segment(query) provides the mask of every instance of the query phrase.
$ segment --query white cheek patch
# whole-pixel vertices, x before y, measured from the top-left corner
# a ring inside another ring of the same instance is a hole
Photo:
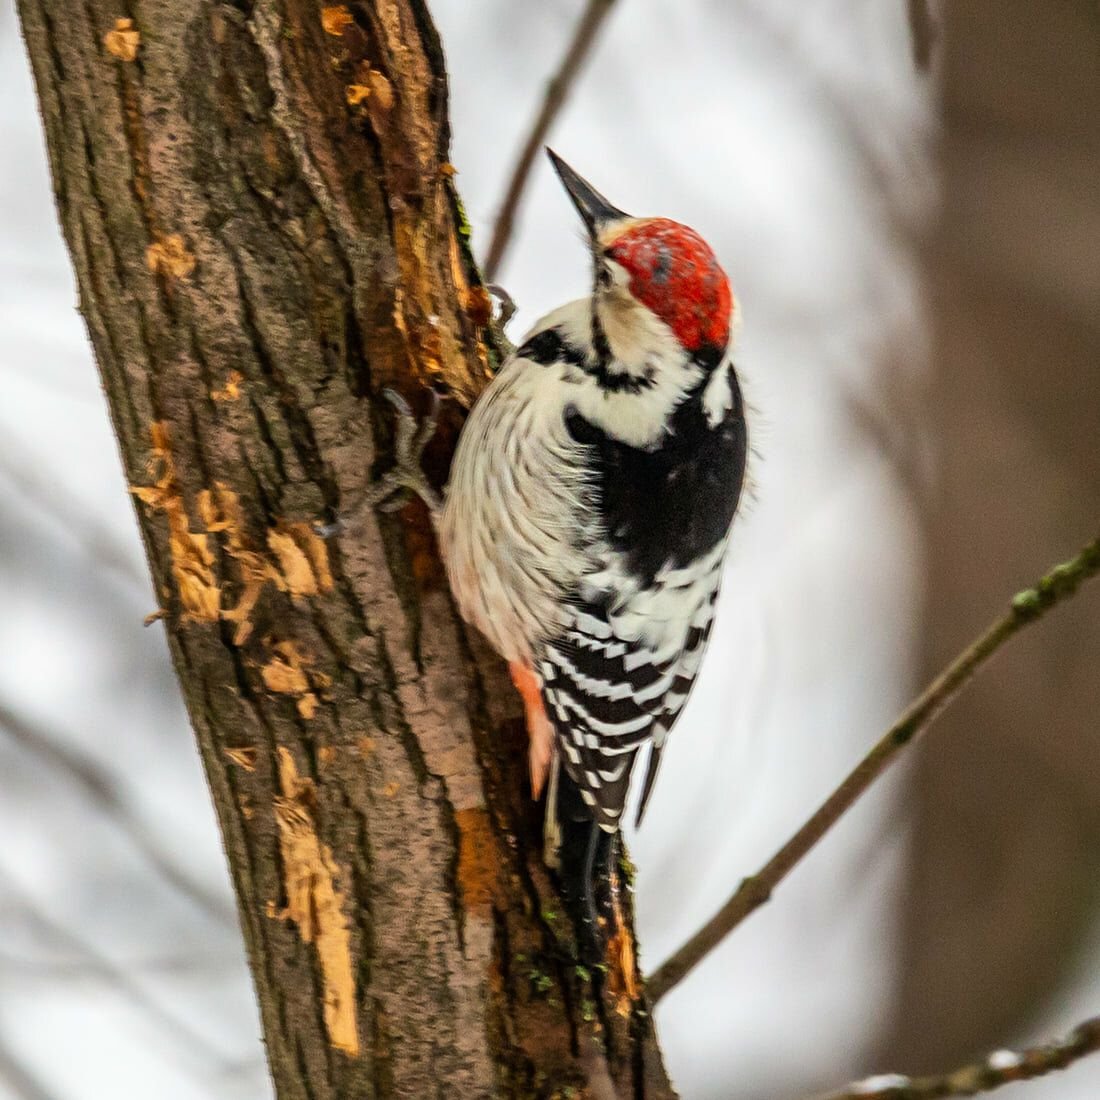
[[[666,430],[671,413],[702,377],[702,372],[661,319],[635,300],[626,289],[615,286],[601,296],[599,307],[600,322],[613,354],[607,370],[639,381],[638,386],[615,389],[603,387],[592,373],[575,365],[563,364],[558,368],[565,391],[564,398],[589,422],[625,444],[644,449],[658,444]],[[534,332],[555,327],[571,346],[584,349],[593,356],[591,302],[583,299],[556,310],[538,322]],[[610,267],[626,275],[625,270],[613,262]]]
[[[599,314],[613,357],[612,370],[640,380],[637,388],[615,390],[594,385],[586,386],[582,398],[576,402],[578,410],[588,420],[622,442],[643,449],[658,445],[667,430],[672,412],[702,377],[702,371],[691,359],[664,323],[627,293],[613,291],[602,298]]]
[[[581,449],[566,430],[561,398],[578,387],[563,385],[553,367],[515,358],[506,363],[475,406],[460,437],[440,523],[440,537],[451,587],[464,617],[475,624],[507,660],[530,660],[537,639],[561,630],[564,596],[576,586],[576,578],[589,568],[588,552],[576,534],[591,526],[591,491]]]
[[[630,273],[620,264],[613,260],[607,259],[606,266],[611,276],[611,282],[614,287],[623,289],[628,291],[631,279]]]

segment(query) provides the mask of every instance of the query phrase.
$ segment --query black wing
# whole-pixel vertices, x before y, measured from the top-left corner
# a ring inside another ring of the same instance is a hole
[[[681,711],[695,679],[711,627],[721,571],[721,554],[742,490],[748,441],[740,390],[733,369],[729,369],[730,400],[722,420],[711,426],[703,406],[703,386],[677,410],[663,446],[647,451],[621,444],[573,411],[566,420],[573,436],[590,449],[589,459],[596,474],[597,499],[608,543],[621,556],[643,595],[681,587],[685,594],[677,646],[670,655],[667,646],[648,647],[616,630],[617,592],[608,591],[599,602],[578,600],[572,626],[546,646],[540,662],[548,714],[554,724],[566,769],[605,830],[618,829],[638,748],[648,742],[653,746],[638,820],[650,796],[664,738]]]
[[[681,648],[671,658],[663,659],[651,648],[618,636],[605,610],[590,604],[577,607],[573,627],[545,648],[540,664],[546,708],[556,733],[564,767],[604,830],[618,830],[627,796],[632,768],[640,746],[652,744],[649,769],[639,819],[649,796],[664,737],[677,719],[695,681],[712,621],[720,564],[714,570],[712,594],[698,608]]]

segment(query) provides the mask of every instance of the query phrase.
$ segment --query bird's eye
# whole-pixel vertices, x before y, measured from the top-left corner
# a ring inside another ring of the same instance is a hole
[[[602,288],[610,287],[612,280],[612,274],[610,268],[604,264],[599,264],[597,271],[597,279],[598,285]]]

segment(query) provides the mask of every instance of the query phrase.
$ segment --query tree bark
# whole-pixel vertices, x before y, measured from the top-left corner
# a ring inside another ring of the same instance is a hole
[[[430,477],[441,485],[462,417],[495,364],[488,312],[450,175],[446,79],[440,45],[423,0],[375,0],[326,7],[304,0],[19,2],[40,101],[59,213],[175,661],[220,822],[261,1011],[270,1066],[280,1100],[450,1096],[671,1096],[648,1017],[611,975],[598,992],[576,962],[572,930],[540,860],[538,815],[528,800],[520,710],[500,666],[456,619],[424,509],[415,503],[397,517],[360,509],[345,533],[325,542],[313,526],[349,516],[390,453],[391,412],[374,395],[393,384],[418,403],[430,383],[452,395],[427,461]]]

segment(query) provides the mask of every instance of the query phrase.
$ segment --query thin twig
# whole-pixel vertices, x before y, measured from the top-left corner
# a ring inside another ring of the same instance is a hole
[[[1100,572],[1100,536],[1070,561],[1055,567],[1033,587],[1016,594],[1008,611],[997,620],[926,688],[808,820],[756,875],[746,878],[721,909],[692,938],[657,969],[647,984],[651,1004],[669,992],[746,918],[769,899],[774,890],[910,743],[921,734],[989,659],[1014,635],[1072,596],[1083,582]]]
[[[200,956],[186,950],[133,956],[117,959],[118,965],[126,971],[140,976],[147,975],[165,976],[207,974],[222,977],[239,962],[239,954],[227,950]],[[95,977],[99,975],[97,964],[87,959],[71,955],[52,957],[23,951],[18,954],[0,949],[0,973],[18,976],[25,980],[52,983],[61,978]],[[15,919],[9,916],[5,918],[7,929],[15,923]]]
[[[103,954],[76,931],[64,925],[45,912],[6,869],[0,868],[0,894],[5,895],[19,911],[22,917],[44,939],[68,957],[79,959],[86,972],[128,1001],[140,1017],[158,1026],[161,1032],[168,1037],[177,1052],[204,1068],[212,1068],[218,1073],[235,1066],[235,1060],[202,1033],[194,1029],[184,1015],[176,1011],[175,1005],[165,1008],[159,999],[151,996],[136,979],[137,975]]]
[[[567,98],[573,84],[580,71],[615,0],[588,0],[569,46],[557,71],[547,86],[544,98],[511,176],[497,219],[484,265],[484,276],[486,283],[494,280],[514,229],[516,214],[536,156]]]
[[[912,54],[915,66],[922,72],[927,72],[931,68],[934,50],[938,36],[938,29],[930,7],[929,0],[907,0],[907,13],[910,32]]]
[[[940,1100],[947,1097],[970,1096],[992,1091],[1004,1085],[1041,1076],[1067,1067],[1083,1057],[1100,1050],[1100,1017],[1093,1017],[1079,1025],[1063,1039],[1019,1052],[1004,1050],[995,1052],[979,1063],[971,1064],[944,1075],[913,1078],[895,1074],[871,1077],[820,1097],[817,1100]]]
[[[10,1095],[19,1100],[59,1100],[22,1060],[17,1052],[10,1047],[3,1032],[0,1032],[0,1085],[6,1086]]]
[[[7,448],[0,456],[0,478],[25,500],[28,507],[38,514],[47,516],[67,531],[96,566],[116,575],[132,586],[139,586],[144,597],[149,591],[149,578],[129,555],[121,538],[112,530],[99,522],[80,499],[66,490],[64,484],[57,480],[48,480],[38,473],[38,465],[26,454],[8,455]]]
[[[83,792],[125,835],[163,880],[206,912],[211,919],[226,927],[236,927],[236,915],[230,900],[199,881],[165,848],[156,840],[150,827],[128,804],[120,792],[114,776],[83,752],[64,743],[63,739],[40,728],[0,699],[0,732],[77,785]]]

